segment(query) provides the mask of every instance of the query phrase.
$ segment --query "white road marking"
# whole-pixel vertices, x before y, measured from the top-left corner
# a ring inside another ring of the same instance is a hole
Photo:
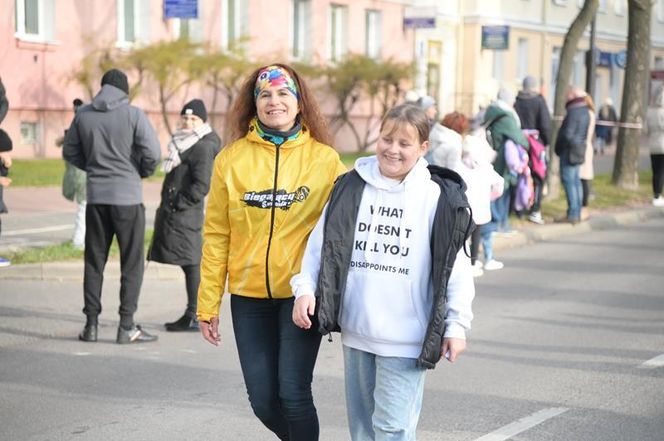
[[[92,355],[91,354],[91,352],[74,352],[73,355],[82,356]]]
[[[535,426],[540,424],[545,421],[561,414],[570,409],[566,408],[549,408],[541,410],[498,429],[475,440],[476,441],[504,441]]]
[[[664,366],[664,354],[663,354],[648,360],[638,367],[643,368],[655,368]]]
[[[73,228],[73,225],[57,225],[53,226],[37,228],[17,230],[7,231],[2,233],[3,237],[17,236],[29,234],[36,234],[57,231],[65,230]]]

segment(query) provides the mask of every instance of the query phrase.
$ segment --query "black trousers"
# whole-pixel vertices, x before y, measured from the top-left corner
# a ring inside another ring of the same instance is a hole
[[[113,205],[92,204],[88,203],[86,209],[85,263],[84,278],[84,300],[85,304],[83,311],[88,318],[88,323],[97,323],[97,316],[102,312],[101,297],[104,271],[113,237],[116,235],[120,251],[121,269],[120,304],[119,310],[121,327],[128,328],[133,325],[133,317],[136,309],[144,272],[144,254],[145,210],[143,204],[125,206]]]
[[[318,331],[318,322],[312,317],[312,327],[307,331],[296,326],[292,320],[293,298],[285,299],[257,299],[231,295],[231,312],[236,342],[242,371],[251,406],[255,414],[267,428],[283,441],[317,441],[319,437],[319,423],[316,409],[314,405],[311,386],[314,368],[322,336]]]
[[[664,183],[664,154],[651,154],[652,180],[652,185],[654,197],[656,198],[662,195],[662,191]]]
[[[197,303],[197,295],[200,282],[200,264],[194,264],[192,265],[182,265],[181,267],[185,275],[185,282],[187,294],[187,306],[185,314],[190,317],[196,319]]]

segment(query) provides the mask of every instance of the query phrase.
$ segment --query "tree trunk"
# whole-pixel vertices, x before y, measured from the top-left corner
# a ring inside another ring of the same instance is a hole
[[[560,61],[556,79],[556,87],[554,103],[554,119],[552,135],[550,145],[551,151],[555,145],[558,130],[561,124],[565,113],[566,93],[569,83],[573,65],[573,59],[576,53],[578,44],[586,28],[595,15],[599,5],[599,0],[585,0],[584,5],[575,19],[572,23],[565,37],[560,56]],[[554,198],[558,196],[560,191],[559,168],[559,158],[551,152],[548,178],[549,196]]]
[[[643,124],[644,100],[647,84],[647,75],[649,67],[649,47],[652,0],[628,0],[628,36],[627,55],[620,123]],[[640,128],[620,126],[618,133],[617,148],[612,178],[613,184],[621,188],[634,189],[638,187],[639,151]]]

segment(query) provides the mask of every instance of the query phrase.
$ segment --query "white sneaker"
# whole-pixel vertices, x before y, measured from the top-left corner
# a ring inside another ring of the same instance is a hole
[[[473,277],[478,277],[482,276],[484,272],[480,265],[479,267],[476,261],[476,264],[472,266],[471,272]]]
[[[11,261],[5,258],[0,257],[0,267],[6,267],[11,265]]]
[[[489,271],[498,270],[503,268],[504,264],[501,262],[494,259],[490,260],[484,264],[484,270]]]
[[[664,207],[664,199],[662,196],[658,196],[658,197],[653,199],[652,204],[653,206],[658,207]]]
[[[540,212],[538,211],[539,212],[535,212],[531,213],[528,217],[528,220],[536,224],[542,225],[545,223]]]

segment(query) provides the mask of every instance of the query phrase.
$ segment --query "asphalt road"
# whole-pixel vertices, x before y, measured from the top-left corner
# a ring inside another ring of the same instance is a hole
[[[444,363],[428,374],[418,437],[419,441],[563,441],[660,441],[664,439],[664,234],[664,217],[602,231],[592,231],[499,253],[507,268],[476,279],[475,318],[467,352],[455,365]],[[0,440],[136,440],[155,441],[192,439],[239,440],[274,440],[252,415],[247,401],[229,323],[228,302],[222,305],[222,347],[206,345],[197,334],[167,334],[160,324],[178,317],[185,305],[183,281],[146,279],[136,320],[160,334],[158,343],[124,347],[114,343],[117,320],[117,278],[108,277],[103,300],[105,310],[101,317],[100,342],[88,345],[74,339],[83,323],[80,281],[0,280]],[[343,372],[339,337],[331,343],[324,340],[315,375],[314,391],[320,416],[322,441],[348,441],[343,392]]]

